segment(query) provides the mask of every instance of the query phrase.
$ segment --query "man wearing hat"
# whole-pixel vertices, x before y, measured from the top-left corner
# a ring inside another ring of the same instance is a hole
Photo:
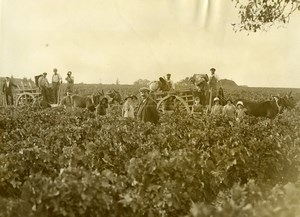
[[[11,87],[17,87],[17,85],[16,85],[11,81],[9,77],[6,77],[6,79],[3,85],[3,86],[2,90],[5,96],[7,106],[8,105],[14,105],[13,92],[13,88]],[[9,100],[10,97],[10,102]]]
[[[209,78],[209,81],[208,81],[210,93],[212,95],[211,98],[212,99],[214,99],[217,95],[217,88],[218,80],[215,75],[215,73],[216,69],[214,68],[212,68],[210,69],[211,75]]]
[[[72,93],[73,93],[74,85],[74,77],[72,76],[72,72],[70,71],[68,71],[67,76],[65,79],[67,82],[67,90],[65,91]]]
[[[167,73],[169,74],[166,74],[166,78],[165,79],[168,85],[169,90],[175,90],[175,86],[173,81],[171,79],[171,74]]]
[[[41,91],[41,93],[45,102],[49,102],[49,97],[48,93],[49,83],[46,77],[47,75],[47,74],[45,71],[42,76],[39,77],[38,81],[39,87]]]
[[[157,105],[155,101],[149,96],[150,92],[150,89],[146,87],[142,87],[139,91],[140,92],[141,100],[137,110],[137,119],[142,121],[145,122],[150,122],[156,124],[158,123],[159,118],[159,114],[157,109]]]
[[[54,103],[58,103],[58,94],[60,86],[62,82],[62,76],[61,78],[60,74],[57,73],[57,69],[55,67],[53,70],[54,73],[52,77],[52,83],[53,93],[54,99]]]

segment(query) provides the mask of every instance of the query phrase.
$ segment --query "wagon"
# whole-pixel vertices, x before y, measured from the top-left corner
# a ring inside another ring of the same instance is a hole
[[[194,74],[190,79],[191,83],[195,84],[194,88],[178,90],[169,91],[165,92],[155,92],[153,93],[153,97],[156,101],[157,103],[157,107],[160,112],[167,113],[171,113],[175,111],[176,110],[183,111],[189,114],[191,113],[194,102],[195,97],[197,96],[199,97],[202,93],[201,94],[202,89],[200,92],[195,87],[203,84],[207,84],[208,80],[208,75],[206,74]],[[206,100],[203,101],[206,102]]]
[[[157,103],[157,107],[160,112],[166,113],[170,113],[176,111],[183,111],[189,114],[191,113],[193,104],[194,102],[194,90],[192,89],[188,89],[184,90],[173,91],[163,92],[157,92],[153,94],[153,98],[155,99]]]
[[[35,76],[35,86],[28,82],[25,85],[22,81],[18,89],[16,89],[16,104],[14,105],[19,106],[32,105],[36,104],[40,101],[42,100],[42,95],[40,90],[38,86],[38,80],[40,76]],[[50,87],[49,90],[49,95],[50,101],[49,103],[53,103],[51,106],[52,107],[58,106],[55,103],[54,105],[54,98]],[[60,99],[60,95],[59,93],[59,97]],[[59,98],[58,101],[59,103]]]

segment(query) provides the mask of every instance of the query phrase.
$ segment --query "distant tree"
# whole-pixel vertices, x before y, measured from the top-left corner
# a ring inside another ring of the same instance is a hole
[[[145,79],[138,79],[137,81],[133,82],[133,85],[136,85],[143,86],[141,85],[145,86],[149,84],[151,82],[149,80]]]
[[[183,79],[176,83],[176,85],[184,86],[188,86],[192,84],[191,83],[190,78],[192,77],[185,77],[187,78]]]
[[[235,31],[244,31],[255,32],[259,30],[268,30],[272,26],[278,24],[286,24],[289,22],[291,14],[300,9],[300,0],[231,0],[235,3],[235,7],[239,10],[238,14],[240,20],[239,23],[233,24]]]

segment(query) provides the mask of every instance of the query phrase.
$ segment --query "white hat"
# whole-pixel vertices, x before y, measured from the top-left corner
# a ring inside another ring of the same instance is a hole
[[[221,100],[217,97],[214,98],[214,103],[215,101],[219,101]]]
[[[238,101],[237,104],[237,105],[241,105],[244,106],[243,102],[242,101]]]

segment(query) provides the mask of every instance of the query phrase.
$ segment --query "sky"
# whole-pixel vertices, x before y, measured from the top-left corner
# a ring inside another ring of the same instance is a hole
[[[57,68],[59,73],[65,78],[67,71],[72,71],[75,79],[75,83],[115,83],[117,79],[123,84],[130,84],[139,79],[156,80],[167,73],[171,73],[174,81],[178,81],[194,74],[210,74],[209,69],[213,67],[217,69],[216,73],[220,79],[231,79],[240,85],[267,87],[300,87],[299,75],[300,63],[300,12],[293,14],[288,25],[280,28],[276,27],[266,32],[252,33],[234,33],[231,24],[238,21],[237,12],[231,0],[37,0],[0,0],[0,77],[9,76],[31,78],[46,71],[50,80],[53,68]]]

